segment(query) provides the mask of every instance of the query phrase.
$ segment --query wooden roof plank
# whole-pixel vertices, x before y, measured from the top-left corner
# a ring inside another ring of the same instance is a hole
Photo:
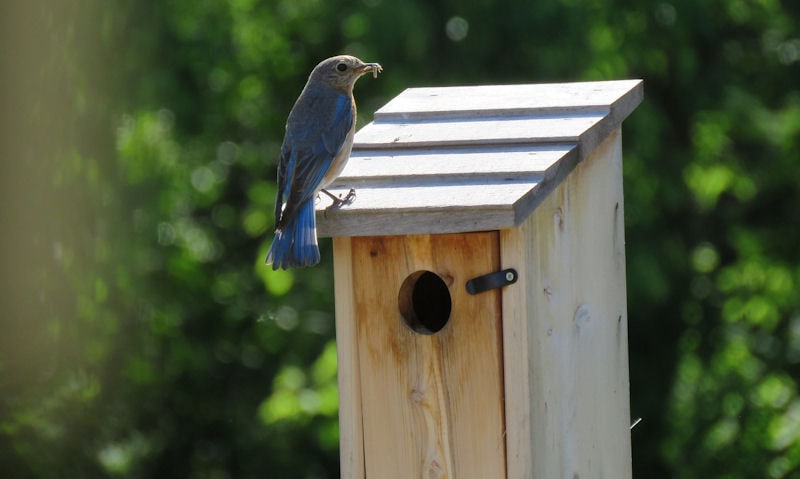
[[[362,185],[385,180],[406,181],[411,178],[428,179],[443,179],[451,178],[453,182],[465,180],[464,175],[500,177],[500,176],[542,174],[572,150],[576,145],[562,144],[549,146],[516,146],[457,149],[434,149],[404,150],[388,153],[384,150],[366,150],[354,151],[346,167],[334,184],[344,186],[357,184]]]
[[[330,220],[319,221],[323,213],[318,211],[317,233],[319,237],[346,236],[370,236],[428,234],[433,230],[437,233],[457,233],[494,230],[505,227],[509,227],[514,224],[514,210],[506,208],[481,210],[480,215],[476,215],[475,211],[454,209],[442,210],[430,209],[410,212],[402,211],[378,211],[365,215],[347,215],[331,214]]]
[[[411,211],[429,209],[454,209],[465,208],[473,210],[500,208],[512,209],[515,202],[541,182],[537,177],[531,179],[496,182],[483,181],[472,183],[458,183],[444,182],[427,184],[423,189],[415,183],[393,184],[389,186],[367,186],[356,189],[355,198],[352,202],[328,211],[329,217],[364,213],[382,210],[391,211]],[[317,209],[324,210],[332,203],[326,196],[322,196],[317,205]],[[331,194],[344,196],[350,188],[327,188]]]
[[[641,80],[621,80],[613,81],[540,84],[463,86],[423,88],[409,88],[374,113],[374,119],[379,121],[390,120],[394,121],[416,119],[485,117],[499,115],[537,114],[567,111],[572,112],[609,108],[629,92],[641,89]]]
[[[606,110],[575,113],[568,115],[549,115],[514,117],[494,117],[464,120],[439,120],[404,122],[382,122],[374,121],[358,132],[354,141],[354,150],[369,148],[384,148],[462,146],[550,143],[574,143],[580,139],[580,135],[606,117],[610,113]]]

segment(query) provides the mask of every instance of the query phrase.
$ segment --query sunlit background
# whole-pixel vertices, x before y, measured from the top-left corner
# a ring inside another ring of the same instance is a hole
[[[406,87],[644,78],[645,101],[624,124],[624,147],[632,413],[644,420],[632,431],[634,478],[800,478],[800,3],[774,0],[585,1],[500,1],[144,0],[9,1],[0,10],[0,478],[330,478],[339,477],[332,269],[329,240],[322,240],[323,263],[312,269],[276,273],[262,264],[271,237],[275,168],[286,116],[314,64],[332,54],[349,53],[384,65],[384,75],[364,78],[355,86],[362,126],[375,110]]]

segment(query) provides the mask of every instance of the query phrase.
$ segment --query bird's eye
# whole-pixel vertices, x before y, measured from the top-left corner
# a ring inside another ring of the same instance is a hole
[[[339,63],[336,68],[337,68],[338,71],[343,72],[347,69],[347,65],[344,63]]]

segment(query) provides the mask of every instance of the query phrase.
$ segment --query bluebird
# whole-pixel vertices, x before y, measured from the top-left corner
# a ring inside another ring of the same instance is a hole
[[[361,75],[372,71],[374,78],[383,68],[377,63],[365,63],[353,56],[341,55],[324,60],[313,69],[305,86],[289,114],[282,146],[277,178],[278,188],[275,209],[275,236],[266,258],[266,264],[272,264],[273,270],[316,265],[321,260],[317,242],[314,202],[320,190],[332,197],[335,206],[352,198],[353,190],[343,201],[324,190],[342,171],[351,153],[356,121],[356,106],[353,94],[354,84]]]

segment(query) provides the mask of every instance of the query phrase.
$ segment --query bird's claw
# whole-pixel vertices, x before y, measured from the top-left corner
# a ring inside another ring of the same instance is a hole
[[[337,208],[343,206],[341,205],[349,204],[352,202],[356,195],[355,191],[352,187],[343,199],[341,195],[338,196],[334,195],[326,190],[322,188],[320,191],[327,195],[333,202],[327,209]]]
[[[337,196],[331,193],[324,189],[319,190],[328,196],[333,201],[331,205],[324,209],[324,214],[327,219],[327,214],[329,210],[341,207],[342,205],[349,204],[352,202],[356,195],[355,189],[351,188],[346,195],[342,199],[341,195]]]
[[[352,188],[350,188],[348,192],[342,200],[342,204],[350,204],[355,199],[356,195],[356,191]]]

